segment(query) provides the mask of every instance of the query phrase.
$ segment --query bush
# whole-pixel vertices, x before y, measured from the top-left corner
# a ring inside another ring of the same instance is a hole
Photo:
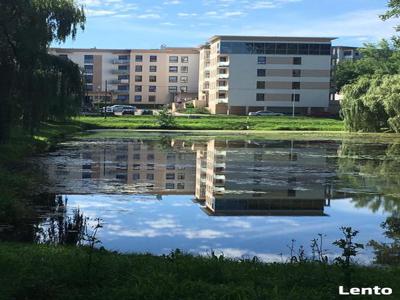
[[[177,128],[177,123],[174,116],[172,114],[168,109],[166,106],[165,106],[159,113],[156,118],[156,122],[157,122],[160,128],[165,129],[172,129]]]

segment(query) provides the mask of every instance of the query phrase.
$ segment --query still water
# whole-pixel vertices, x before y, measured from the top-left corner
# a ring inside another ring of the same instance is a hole
[[[60,222],[78,210],[92,224],[96,218],[101,218],[103,226],[97,234],[103,248],[125,252],[148,252],[158,254],[167,253],[177,248],[189,252],[205,254],[211,251],[233,257],[257,256],[266,261],[284,261],[289,253],[288,246],[294,238],[296,247],[303,245],[308,251],[311,240],[320,234],[324,235],[324,247],[332,258],[340,252],[331,242],[341,237],[340,226],[350,226],[360,231],[356,241],[366,243],[372,239],[385,242],[380,225],[387,217],[398,213],[400,193],[400,144],[393,141],[378,142],[363,138],[329,139],[320,140],[291,137],[235,137],[162,134],[130,134],[117,138],[111,133],[105,138],[90,136],[62,144],[60,149],[39,160],[47,172],[51,184],[46,188],[46,193],[57,195],[58,204],[52,208],[52,213],[42,213],[37,241],[44,241],[57,231]],[[360,262],[368,262],[373,258],[372,251],[367,248],[357,257]]]

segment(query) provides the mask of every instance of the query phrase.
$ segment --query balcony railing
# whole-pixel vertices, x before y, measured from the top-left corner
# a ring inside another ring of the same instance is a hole
[[[111,80],[107,83],[112,84],[129,84],[129,79],[124,79],[120,80],[114,79],[115,80]]]
[[[119,64],[117,65],[123,64],[121,65],[126,64],[130,64],[130,60],[115,59],[113,60],[112,61],[113,64]]]
[[[228,97],[224,98],[217,98],[216,101],[218,104],[223,103],[228,103]]]
[[[229,77],[229,73],[218,73],[217,76],[217,78],[222,79],[228,79]]]
[[[229,61],[219,61],[218,64],[219,67],[228,67],[229,65]]]
[[[112,70],[112,72],[111,70],[112,74],[123,75],[129,75],[130,73],[130,71],[128,70]]]
[[[228,91],[229,87],[228,85],[223,85],[225,86],[217,86],[217,89],[220,91]]]

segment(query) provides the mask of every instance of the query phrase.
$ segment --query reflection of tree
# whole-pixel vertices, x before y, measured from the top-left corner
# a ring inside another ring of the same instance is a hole
[[[400,263],[400,218],[397,216],[392,216],[387,218],[385,222],[382,223],[381,227],[385,230],[384,235],[393,241],[390,243],[381,243],[373,240],[369,242],[369,246],[370,246],[374,249],[375,257],[375,263],[380,264],[392,265]]]
[[[67,215],[67,199],[64,204],[61,196],[57,196],[57,206],[54,212],[47,219],[44,223],[45,224],[38,227],[37,238],[36,237],[37,242],[50,244],[77,245],[83,241],[86,230],[86,219],[80,211],[79,209],[73,209],[72,217]]]
[[[339,152],[338,168],[337,170],[340,181],[337,187],[349,189],[350,188],[355,192],[352,196],[354,202],[357,207],[367,207],[375,212],[380,209],[390,212],[400,212],[400,193],[399,189],[400,183],[400,143],[388,144],[378,143],[380,144],[369,144],[349,142],[344,141]]]

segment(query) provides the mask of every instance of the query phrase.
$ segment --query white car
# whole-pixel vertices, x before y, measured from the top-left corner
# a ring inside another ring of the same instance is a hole
[[[268,110],[264,111],[251,112],[247,115],[251,116],[285,116],[283,115],[285,114],[276,112],[268,111],[266,111]]]
[[[134,114],[136,110],[136,107],[128,105],[114,105],[113,107],[112,105],[113,112],[114,114],[121,115],[130,114]]]

